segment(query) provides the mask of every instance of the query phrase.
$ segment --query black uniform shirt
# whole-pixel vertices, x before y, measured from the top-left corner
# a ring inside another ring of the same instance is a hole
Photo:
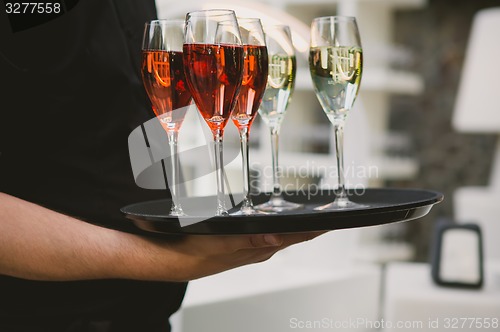
[[[141,189],[135,185],[128,155],[127,138],[132,130],[153,116],[140,77],[140,51],[144,22],[157,16],[153,0],[81,0],[75,7],[56,19],[22,31],[13,32],[4,10],[0,14],[0,191],[93,223],[127,231],[132,228],[119,212],[120,207],[134,202],[164,197],[168,193]],[[27,331],[31,332],[86,331],[168,331],[168,317],[178,309],[183,297],[186,283],[162,283],[121,280],[104,280],[65,282],[40,282],[0,276],[0,331]]]

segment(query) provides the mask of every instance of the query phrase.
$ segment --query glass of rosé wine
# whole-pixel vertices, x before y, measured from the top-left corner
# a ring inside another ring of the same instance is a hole
[[[183,47],[184,57],[184,68],[186,76],[186,81],[195,103],[201,115],[211,130],[214,144],[217,193],[217,205],[215,215],[220,216],[229,215],[225,201],[223,151],[223,136],[225,127],[236,104],[238,95],[242,84],[244,53],[236,15],[233,10],[220,9],[195,11],[187,13]],[[222,21],[225,24],[219,25]]]
[[[170,162],[162,166],[169,171],[167,177],[172,198],[172,204],[170,212],[171,216],[185,216],[179,200],[179,179],[178,134],[186,113],[187,107],[192,102],[192,96],[185,83],[185,77],[183,65],[183,54],[184,20],[153,20],[145,24],[142,48],[142,61],[141,70],[143,83],[152,105],[153,110],[167,134],[168,138],[170,154]]]
[[[261,214],[265,213],[254,209],[250,191],[249,158],[249,137],[251,126],[258,112],[266,86],[268,71],[268,56],[264,33],[260,19],[256,18],[237,18],[244,51],[243,80],[236,107],[233,111],[231,117],[239,132],[242,158],[243,174],[243,200],[239,211],[231,215],[244,215]],[[224,21],[221,25],[228,24]]]

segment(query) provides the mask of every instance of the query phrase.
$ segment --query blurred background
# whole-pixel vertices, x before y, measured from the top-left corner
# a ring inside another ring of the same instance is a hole
[[[239,17],[260,17],[264,23],[280,22],[290,24],[297,53],[298,68],[295,90],[282,127],[280,138],[280,164],[284,170],[284,183],[297,188],[305,184],[336,184],[318,170],[333,164],[331,127],[314,94],[307,64],[310,23],[314,17],[333,15],[356,15],[360,30],[365,61],[360,93],[346,124],[345,161],[349,186],[413,188],[423,188],[442,192],[446,198],[425,217],[413,222],[334,232],[284,251],[265,263],[230,271],[191,283],[182,309],[172,320],[176,331],[287,331],[291,329],[323,330],[328,329],[365,331],[390,330],[392,326],[383,326],[382,320],[409,324],[392,330],[444,330],[446,319],[469,317],[500,319],[500,248],[497,243],[500,194],[500,143],[500,105],[487,93],[468,96],[471,85],[500,88],[496,74],[500,73],[498,57],[479,61],[477,54],[497,54],[500,14],[489,20],[498,30],[487,28],[475,33],[489,41],[471,51],[473,21],[481,10],[500,6],[499,0],[266,0],[259,1],[187,0],[181,1],[157,0],[159,18],[184,18],[186,11],[213,8],[233,8]],[[457,224],[474,223],[480,225],[483,235],[485,283],[478,291],[436,286],[431,279],[430,262],[437,223],[443,219]],[[257,119],[252,129],[250,159],[257,189],[269,190],[271,155],[268,129]],[[193,195],[213,194],[213,177],[205,177],[188,188]],[[187,119],[180,136],[180,146],[196,143],[195,122]],[[241,188],[241,159],[237,159],[227,167],[232,188]],[[237,131],[229,123],[224,149],[238,149]],[[464,75],[465,61],[481,62],[486,71],[470,69],[466,80]],[[338,327],[334,324],[356,319],[359,324]],[[461,330],[479,330],[478,326],[460,325]],[[186,171],[196,172],[195,165],[183,165]],[[422,327],[410,326],[410,322],[422,322]],[[500,330],[498,323],[487,330]]]

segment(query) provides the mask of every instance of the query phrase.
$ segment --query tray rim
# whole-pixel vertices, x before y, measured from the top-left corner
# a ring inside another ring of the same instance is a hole
[[[272,218],[278,221],[285,219],[295,219],[310,218],[309,225],[327,223],[319,219],[323,217],[338,220],[354,217],[361,219],[383,220],[373,223],[365,222],[360,226],[335,228],[331,227],[323,228],[326,230],[365,227],[412,220],[425,216],[435,204],[440,203],[445,197],[439,191],[415,188],[365,188],[371,192],[381,191],[385,193],[392,192],[420,192],[428,194],[429,198],[393,205],[351,210],[327,211],[305,210],[305,213],[282,213],[274,215],[236,216],[214,216],[188,226],[181,227],[178,218],[165,215],[160,216],[151,214],[125,212],[126,210],[138,205],[149,204],[160,202],[168,202],[169,199],[152,200],[130,204],[120,209],[127,219],[131,220],[135,226],[144,231],[156,233],[194,235],[241,234],[268,233],[268,231],[251,232],[247,231],[227,232],[213,232],[208,229],[218,229],[226,224],[241,221],[251,226],[255,226],[264,219]],[[333,194],[332,190],[324,191],[328,197]],[[404,211],[405,215],[401,218],[398,214]],[[172,231],[159,230],[172,227]],[[282,231],[284,233],[297,231]],[[193,216],[192,219],[202,216]],[[229,224],[230,228],[236,225]],[[383,219],[387,216],[387,222]],[[270,193],[260,193],[268,195]]]

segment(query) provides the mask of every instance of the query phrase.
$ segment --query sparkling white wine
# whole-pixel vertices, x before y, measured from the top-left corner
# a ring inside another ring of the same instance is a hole
[[[325,47],[312,47],[310,50],[310,57],[309,59],[311,76],[316,93],[324,111],[332,122],[337,119],[344,119],[354,102],[358,92],[362,73],[362,49],[358,47],[335,47],[327,46]]]
[[[295,56],[277,54],[273,54],[269,59],[268,79],[261,105],[259,109],[259,113],[266,124],[271,127],[278,127],[282,121],[291,95],[293,91],[296,73],[296,60]]]

